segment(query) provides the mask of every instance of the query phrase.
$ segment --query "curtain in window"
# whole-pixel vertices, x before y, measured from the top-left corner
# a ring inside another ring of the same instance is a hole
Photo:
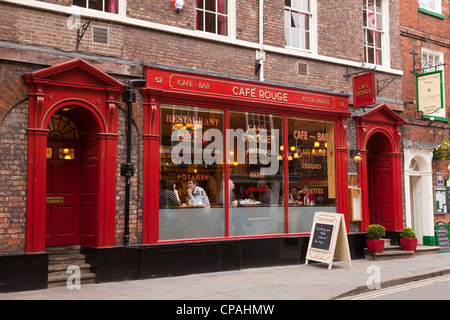
[[[220,15],[218,14],[218,28],[217,33],[221,35],[227,35],[227,29],[226,16]],[[228,0],[217,0],[217,13],[225,14],[227,13],[226,10],[226,1]]]
[[[107,12],[112,13],[118,13],[118,3],[117,5],[118,0],[109,0],[108,6],[107,8]]]

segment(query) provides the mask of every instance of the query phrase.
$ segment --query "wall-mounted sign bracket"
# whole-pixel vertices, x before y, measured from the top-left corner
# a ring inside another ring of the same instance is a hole
[[[88,21],[82,25],[78,28],[77,29],[77,42],[76,47],[78,50],[79,46],[79,45],[85,33],[91,22],[92,21]]]
[[[413,56],[413,68],[410,72],[414,75],[420,74],[424,72],[424,70],[428,70],[434,68],[433,72],[434,71],[437,71],[439,67],[444,66],[445,66],[445,63],[441,63],[439,62],[435,64],[428,62],[425,64],[422,63],[422,59],[416,57],[420,54],[413,49],[413,51],[409,53]]]
[[[376,66],[372,68],[368,68],[364,67],[364,66],[358,69],[358,71],[351,72],[349,67],[347,65],[346,70],[346,74],[342,75],[348,80],[354,76],[365,73],[372,72],[376,70]]]

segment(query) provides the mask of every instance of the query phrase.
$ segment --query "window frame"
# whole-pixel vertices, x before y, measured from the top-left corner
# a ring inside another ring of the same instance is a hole
[[[105,5],[105,1],[107,0],[101,0],[102,2],[102,10],[95,9],[91,8],[89,8],[89,1],[91,0],[85,0],[86,2],[86,6],[81,6],[74,4],[74,0],[72,0],[72,7],[80,8],[83,10],[91,10],[97,12],[101,12],[107,14],[119,15],[122,11],[122,6],[125,0],[117,0],[116,9],[117,12],[110,12],[106,10]]]
[[[442,13],[442,1],[440,0],[434,0],[434,7],[431,7],[427,5],[429,4],[425,4],[425,0],[420,0],[419,3],[419,11],[422,12],[434,15],[437,15],[438,17],[445,18],[444,14],[443,16]],[[429,2],[429,0],[426,0],[426,2]]]
[[[313,0],[307,0],[308,4],[309,10],[304,10],[304,8],[297,8],[290,6],[284,6],[284,10],[285,22],[284,26],[285,28],[285,47],[288,48],[308,51],[312,51],[312,37],[313,17],[315,16],[312,12],[314,7],[313,4]],[[292,12],[298,13],[300,17],[303,15],[307,16],[308,22],[308,30],[306,31],[299,27],[290,27],[290,20],[287,24],[287,18],[286,13],[289,12],[290,19],[292,19]],[[292,35],[292,29],[298,29],[300,38],[296,40],[299,42],[299,46],[293,46]],[[306,41],[302,37],[303,33],[308,36],[307,42],[305,47],[302,47],[302,42]],[[289,46],[287,43],[288,37],[287,30],[289,30]]]
[[[219,0],[215,0],[215,11],[206,10],[205,1],[207,0],[196,0],[199,1],[203,1],[203,9],[197,7],[197,3],[194,4],[195,18],[194,25],[195,31],[203,34],[207,34],[220,37],[226,37],[230,38],[232,31],[232,21],[233,21],[231,13],[234,11],[234,5],[233,0],[226,0],[226,6],[227,10],[226,14],[219,13],[217,9],[217,1]],[[205,28],[206,27],[205,22],[203,25],[203,30],[198,29],[197,22],[197,16],[198,12],[202,12],[203,16],[203,23],[205,20],[205,14],[210,13],[214,14],[215,18],[215,32],[206,31]],[[225,16],[227,20],[226,27],[226,34],[222,34],[218,33],[218,16]]]

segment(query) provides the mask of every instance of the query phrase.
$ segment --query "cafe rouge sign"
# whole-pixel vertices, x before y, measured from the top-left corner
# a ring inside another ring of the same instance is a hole
[[[353,103],[354,107],[362,107],[367,105],[376,104],[375,89],[375,79],[374,72],[364,73],[364,74],[353,77]]]
[[[153,90],[165,92],[178,92],[188,94],[196,94],[227,99],[234,99],[276,104],[296,106],[302,105],[317,108],[339,111],[347,109],[347,97],[316,93],[292,89],[281,88],[265,85],[254,84],[241,81],[235,81],[200,75],[195,75],[170,71],[147,67],[146,70],[147,87]]]

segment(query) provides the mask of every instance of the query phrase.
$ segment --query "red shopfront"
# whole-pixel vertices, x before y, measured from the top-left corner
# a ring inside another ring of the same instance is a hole
[[[144,155],[143,244],[158,244],[199,241],[274,238],[309,235],[315,210],[344,213],[348,231],[347,130],[346,120],[349,116],[347,96],[251,82],[147,67],[146,72],[147,86],[141,90],[144,96]]]

